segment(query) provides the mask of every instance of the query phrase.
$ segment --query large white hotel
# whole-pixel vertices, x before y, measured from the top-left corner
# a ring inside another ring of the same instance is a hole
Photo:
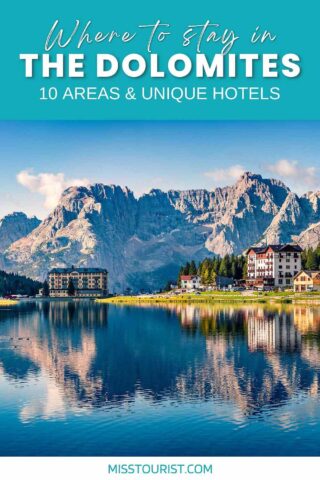
[[[302,250],[299,245],[291,244],[283,245],[268,245],[260,247],[251,247],[247,252],[248,261],[247,280],[247,285],[254,287],[267,287],[288,288],[293,287],[293,278],[301,269],[301,256]]]

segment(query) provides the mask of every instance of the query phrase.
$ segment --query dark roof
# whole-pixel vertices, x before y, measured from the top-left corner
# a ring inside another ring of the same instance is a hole
[[[317,275],[320,274],[320,270],[309,270],[303,269],[299,271],[294,277],[295,278],[301,274],[303,273],[307,275],[312,278]]]
[[[282,252],[287,251],[302,252],[302,248],[299,245],[295,244],[277,244],[273,245],[267,245],[259,247],[251,247],[247,250],[247,254],[250,250],[252,250],[256,253],[264,253],[270,248],[275,252]]]
[[[102,268],[83,268],[79,267],[81,268],[54,268],[48,272],[50,273],[48,274],[55,273],[70,273],[74,272],[81,273],[107,273],[107,270]]]

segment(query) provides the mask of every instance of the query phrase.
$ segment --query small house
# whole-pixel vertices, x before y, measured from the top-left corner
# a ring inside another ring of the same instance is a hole
[[[196,275],[182,275],[180,279],[181,285],[181,289],[184,290],[188,290],[199,289],[201,285],[201,280],[200,276]]]
[[[316,291],[320,291],[320,270],[302,270],[294,276],[294,291],[297,292]]]

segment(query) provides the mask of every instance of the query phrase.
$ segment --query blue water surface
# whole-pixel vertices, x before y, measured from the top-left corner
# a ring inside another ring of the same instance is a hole
[[[14,307],[0,309],[0,455],[285,455],[320,455],[320,308],[299,306],[274,307],[254,306],[175,305],[148,307],[98,305],[91,301],[23,301]]]

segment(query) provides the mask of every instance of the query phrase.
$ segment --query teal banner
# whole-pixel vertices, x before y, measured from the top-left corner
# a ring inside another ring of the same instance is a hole
[[[319,86],[320,72],[318,46],[319,5],[315,1],[295,2],[271,0],[267,2],[245,1],[214,2],[204,1],[118,2],[99,1],[83,2],[57,0],[49,4],[41,2],[7,2],[2,8],[1,58],[2,62],[1,89],[1,119],[107,119],[176,120],[271,119],[284,120],[319,119]]]

